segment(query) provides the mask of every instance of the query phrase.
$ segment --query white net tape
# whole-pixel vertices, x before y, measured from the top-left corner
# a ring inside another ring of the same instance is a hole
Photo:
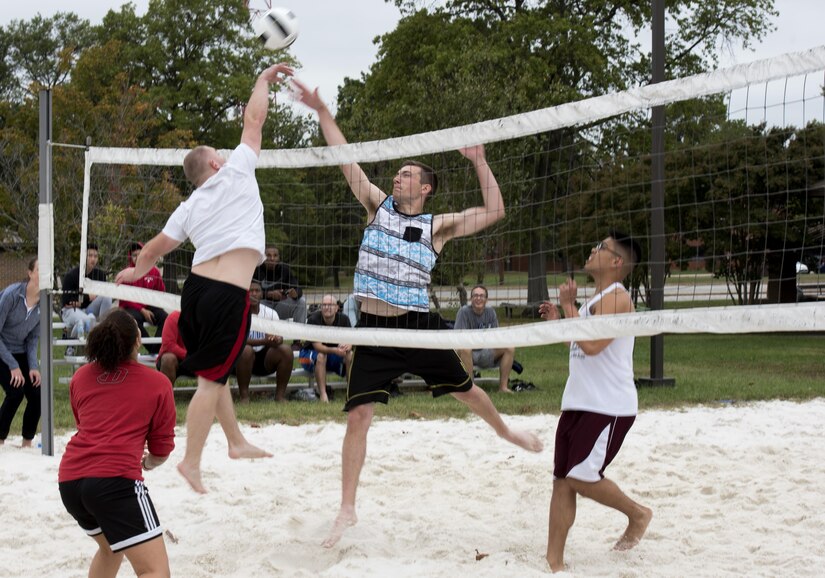
[[[519,347],[601,338],[625,336],[650,336],[665,333],[715,333],[722,334],[743,333],[820,331],[825,330],[825,308],[821,303],[802,304],[703,308],[644,312],[640,313],[561,320],[557,322],[541,322],[531,323],[528,330],[522,325],[480,331],[468,330],[438,331],[379,329],[352,329],[330,328],[283,321],[271,321],[253,317],[252,328],[289,339],[369,345],[382,345],[402,342],[406,346],[433,349],[469,349]],[[88,291],[93,294],[150,303],[171,311],[180,308],[180,297],[139,288],[86,280]]]
[[[336,165],[352,162],[366,162],[413,157],[431,153],[455,150],[464,146],[501,141],[586,123],[627,112],[732,90],[753,84],[768,82],[775,79],[815,72],[825,68],[825,46],[806,51],[788,54],[772,59],[734,66],[716,71],[596,97],[530,112],[464,126],[403,137],[332,147],[261,151],[258,168],[295,168]],[[188,150],[172,149],[92,148],[88,151],[91,163],[180,166]]]

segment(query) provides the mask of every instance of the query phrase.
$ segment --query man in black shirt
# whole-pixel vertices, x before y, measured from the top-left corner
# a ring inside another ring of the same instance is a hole
[[[66,329],[67,334],[73,338],[83,338],[95,324],[112,306],[112,298],[79,293],[80,268],[78,266],[69,270],[62,279],[62,308],[61,317]],[[97,267],[99,260],[99,252],[96,244],[89,243],[87,247],[85,276],[93,280],[106,282],[107,278],[106,273]]]
[[[261,282],[264,293],[264,299],[262,303],[275,309],[281,319],[291,319],[296,322],[307,323],[307,305],[297,279],[292,273],[288,265],[280,261],[280,250],[274,246],[268,246],[265,250],[265,262],[257,267],[253,278]]]
[[[304,369],[314,374],[319,392],[321,402],[328,402],[329,400],[326,384],[327,371],[335,372],[340,376],[346,375],[346,369],[351,357],[352,346],[348,344],[332,344],[317,342],[305,343],[300,353],[299,360]],[[308,317],[307,324],[348,328],[351,327],[349,317],[339,312],[338,303],[332,295],[327,294],[323,297],[320,309]]]

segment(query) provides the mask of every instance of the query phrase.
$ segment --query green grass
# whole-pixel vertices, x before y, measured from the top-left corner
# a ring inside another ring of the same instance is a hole
[[[825,364],[822,353],[825,348],[825,334],[751,334],[745,335],[672,335],[664,338],[665,376],[675,378],[676,387],[644,387],[639,389],[640,409],[684,407],[698,404],[713,405],[724,403],[776,399],[805,400],[825,395]],[[515,415],[558,413],[562,392],[567,376],[567,349],[561,345],[517,349],[516,357],[525,367],[524,374],[512,377],[530,381],[538,387],[535,391],[500,395],[492,385],[486,388],[501,414]],[[264,395],[254,396],[250,406],[237,406],[237,415],[242,422],[261,425],[275,423],[294,425],[328,421],[344,422],[345,414],[341,411],[343,392],[337,392],[337,398],[330,404],[299,402],[276,404]],[[465,418],[470,413],[462,404],[448,396],[433,400],[427,392],[407,392],[404,396],[391,399],[387,406],[377,405],[377,419],[426,419]],[[56,384],[54,396],[55,429],[59,432],[73,430],[74,422],[68,399],[68,385]],[[637,338],[634,359],[636,378],[650,376],[649,338]],[[180,397],[177,403],[179,424],[184,422],[188,398]],[[10,431],[12,436],[20,435],[22,405]],[[70,373],[66,366],[57,366],[55,380]],[[497,376],[496,370],[482,372],[486,376]]]

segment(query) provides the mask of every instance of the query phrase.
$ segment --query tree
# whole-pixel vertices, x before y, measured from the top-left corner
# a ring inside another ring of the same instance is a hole
[[[480,0],[449,0],[434,8],[430,2],[395,0],[404,17],[395,30],[382,37],[377,61],[359,83],[352,83],[338,101],[339,121],[352,141],[416,133],[533,110],[626,88],[647,81],[650,58],[633,38],[651,21],[649,2],[595,0],[565,0],[488,2]],[[531,162],[524,162],[518,185],[505,192],[509,221],[518,223],[519,245],[530,247],[528,301],[539,301],[547,297],[545,254],[555,252],[553,201],[567,196],[570,184],[563,176],[581,160],[576,155],[587,151],[575,143],[583,137],[581,129],[560,131],[491,147],[493,158],[512,158],[527,151]],[[748,45],[771,29],[767,19],[774,14],[772,0],[736,0],[699,6],[690,0],[669,2],[670,18],[681,24],[668,35],[668,78],[709,69],[716,63],[716,47],[721,43]]]
[[[6,49],[5,67],[11,69],[14,79],[10,92],[13,98],[19,101],[26,93],[35,94],[41,88],[50,89],[63,84],[69,80],[72,69],[82,51],[91,44],[94,36],[89,22],[72,13],[57,12],[54,16],[44,18],[38,14],[29,21],[16,20],[11,22],[4,33]]]

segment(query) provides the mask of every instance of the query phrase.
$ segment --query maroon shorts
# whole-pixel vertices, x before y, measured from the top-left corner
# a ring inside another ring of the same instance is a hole
[[[635,420],[635,416],[613,416],[584,411],[562,411],[557,428],[555,440],[554,479],[571,478],[586,482],[597,482],[604,478],[603,472],[616,456],[626,436]]]
[[[190,273],[185,282],[181,298],[181,313],[179,321],[179,331],[187,351],[187,356],[180,365],[180,371],[203,377],[214,382],[225,384],[245,344],[251,323],[251,314],[248,296],[248,291],[231,284],[207,278]]]

